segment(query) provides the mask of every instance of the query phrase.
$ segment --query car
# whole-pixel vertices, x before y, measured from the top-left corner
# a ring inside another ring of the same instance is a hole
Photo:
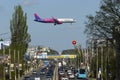
[[[46,74],[46,78],[51,78],[52,77],[52,73],[51,72],[47,72]]]
[[[72,73],[71,69],[70,71],[69,69],[67,72],[68,75],[71,75]]]
[[[71,70],[73,71],[71,72],[75,72],[75,68],[73,66]]]
[[[52,76],[54,71],[49,69],[47,73],[50,73]]]
[[[44,80],[52,80],[52,78],[47,78]]]
[[[72,73],[73,72],[68,72],[68,75],[71,75]]]
[[[25,76],[23,80],[30,80],[30,76]]]
[[[77,78],[80,79],[87,79],[87,73],[86,69],[79,69],[77,74]]]
[[[40,80],[40,77],[35,77],[35,80]]]
[[[38,73],[34,70],[33,69],[32,74],[35,74]]]
[[[69,68],[69,66],[65,66],[64,68],[66,73]]]
[[[42,75],[46,74],[45,69],[41,69],[40,72],[41,76]]]
[[[71,71],[71,70],[67,70],[68,73],[73,71]]]
[[[74,74],[70,74],[69,77],[70,79],[74,79],[75,78]]]
[[[62,80],[69,80],[67,77],[63,77]]]
[[[59,75],[64,75],[64,72],[63,71],[59,71]]]

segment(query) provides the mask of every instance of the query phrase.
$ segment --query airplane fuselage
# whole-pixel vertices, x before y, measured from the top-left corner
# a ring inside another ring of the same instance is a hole
[[[63,23],[74,23],[76,21],[74,19],[70,18],[58,18],[57,20]]]

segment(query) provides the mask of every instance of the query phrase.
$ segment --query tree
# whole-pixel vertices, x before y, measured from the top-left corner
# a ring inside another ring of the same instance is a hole
[[[23,62],[24,55],[27,49],[29,42],[31,41],[30,36],[30,34],[26,31],[28,31],[27,18],[27,14],[25,13],[24,15],[24,13],[21,6],[19,5],[14,7],[15,11],[14,13],[13,13],[11,21],[10,19],[10,24],[11,38],[11,43],[10,47],[12,52],[11,56],[12,58],[11,57],[12,63],[14,61],[13,57],[14,49],[16,51],[15,56],[16,54],[16,62],[18,62],[17,59],[18,54],[17,54],[19,50],[20,55],[19,53],[19,57],[21,57],[19,59],[20,63],[24,63]]]
[[[0,40],[1,41],[3,41],[2,37]]]
[[[27,17],[26,13],[24,14],[21,6],[19,5],[15,7],[15,12],[13,13],[12,20],[10,20],[10,24],[11,38],[11,46],[15,46],[14,47],[16,50],[18,48],[19,50],[21,46],[22,50],[23,48],[25,52],[28,46],[28,43],[31,41],[30,36],[31,35],[27,32],[28,30],[27,21]]]
[[[120,70],[119,68],[120,64],[119,59],[120,61],[120,1],[118,0],[102,0],[101,3],[100,9],[97,13],[96,11],[96,15],[94,16],[91,15],[87,16],[88,20],[86,23],[86,28],[85,33],[89,34],[88,35],[88,37],[93,36],[97,39],[102,38],[106,39],[107,41],[112,42],[110,43],[114,46],[115,52],[115,59],[116,69],[115,67],[116,75],[116,80],[119,80],[120,78]]]

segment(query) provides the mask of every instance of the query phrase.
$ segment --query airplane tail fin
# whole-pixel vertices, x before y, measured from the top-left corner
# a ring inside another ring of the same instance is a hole
[[[39,21],[42,20],[36,13],[34,13],[35,21]]]

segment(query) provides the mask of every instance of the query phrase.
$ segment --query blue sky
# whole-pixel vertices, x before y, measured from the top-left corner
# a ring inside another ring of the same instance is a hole
[[[85,26],[85,21],[87,21],[87,20],[86,16],[92,14],[93,16],[98,9],[99,11],[100,0],[9,0],[11,1],[5,0],[0,0],[0,34],[4,33],[9,32],[9,33],[4,35],[0,35],[0,38],[7,39],[7,40],[10,39],[10,23],[10,19],[12,19],[12,15],[14,11],[14,7],[18,5],[18,4],[22,6],[24,12],[27,13],[27,17],[28,31],[31,36],[32,42],[31,40],[30,45],[40,45],[47,46],[60,52],[63,50],[67,49],[71,49],[74,48],[72,44],[72,40],[76,40],[77,42],[77,44],[81,44],[83,48],[84,47],[86,46],[86,34],[84,34]],[[49,18],[53,17],[58,18],[73,18],[77,20],[77,22],[72,24],[66,24],[58,25],[54,26],[53,24],[46,24],[42,23],[34,22],[34,18],[33,14],[36,13],[41,17],[44,18]]]

